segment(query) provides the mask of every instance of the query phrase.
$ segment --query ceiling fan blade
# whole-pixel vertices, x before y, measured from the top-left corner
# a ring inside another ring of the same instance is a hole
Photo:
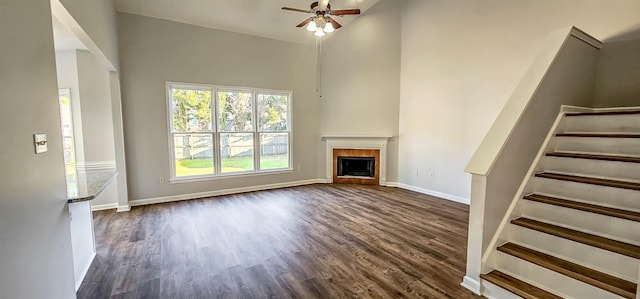
[[[318,8],[323,11],[327,9],[327,7],[329,4],[329,0],[319,0],[318,3],[319,8],[318,6]]]
[[[331,23],[334,28],[334,29],[338,29],[342,27],[343,26],[331,18],[329,17],[325,17],[326,20],[330,23]]]
[[[346,9],[344,10],[331,10],[331,15],[341,16],[344,15],[357,15],[361,13],[360,10],[361,9]]]
[[[282,7],[282,10],[287,10],[291,11],[307,13],[311,13],[313,11],[309,10],[298,9],[296,8]]]
[[[311,17],[307,19],[296,26],[297,27],[302,27],[306,25],[312,21],[313,19],[313,17]]]

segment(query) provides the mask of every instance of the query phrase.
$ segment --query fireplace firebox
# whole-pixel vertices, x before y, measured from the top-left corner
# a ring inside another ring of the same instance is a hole
[[[378,185],[380,181],[380,167],[381,163],[380,156],[380,150],[376,149],[348,149],[334,148],[332,156],[332,183],[356,184],[373,185]]]
[[[337,156],[337,177],[348,177],[371,178],[375,178],[375,157],[361,157],[341,156]]]

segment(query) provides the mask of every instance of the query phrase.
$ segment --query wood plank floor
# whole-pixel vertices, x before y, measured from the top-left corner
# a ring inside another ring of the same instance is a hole
[[[97,255],[78,293],[78,298],[411,298],[478,298],[460,285],[465,269],[468,216],[468,206],[396,188],[355,185],[327,185],[321,184],[298,187],[139,207],[135,207],[128,213],[116,213],[112,210],[94,213]]]

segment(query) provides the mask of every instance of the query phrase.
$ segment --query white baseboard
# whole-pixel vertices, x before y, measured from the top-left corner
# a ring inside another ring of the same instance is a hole
[[[397,187],[425,194],[453,201],[469,205],[470,203],[470,199],[453,195],[432,190],[427,189],[406,184],[402,183],[390,182],[386,184],[391,188],[393,184]]]
[[[472,278],[468,276],[465,276],[462,281],[461,286],[462,286],[469,290],[478,295],[481,295],[481,286],[479,281]]]
[[[386,187],[399,187],[399,183],[397,182],[386,182]]]
[[[245,187],[210,191],[202,192],[159,197],[143,199],[140,199],[129,201],[129,206],[137,206],[161,203],[209,197],[234,194],[248,192],[258,191],[282,188],[306,185],[320,183],[325,183],[325,179],[309,179],[311,180],[306,180],[271,184]]]
[[[91,206],[91,210],[94,211],[99,211],[103,210],[116,209],[118,208],[118,204],[116,203],[109,203],[111,204],[93,205]]]
[[[83,270],[82,272],[81,279],[80,279],[77,281],[75,281],[75,291],[77,292],[79,289],[83,281],[87,274],[90,267],[96,256],[96,253],[94,252],[91,257],[89,262]]]
[[[127,205],[120,206],[116,204],[117,205],[116,212],[129,212],[131,209],[131,205],[129,204],[125,204]]]

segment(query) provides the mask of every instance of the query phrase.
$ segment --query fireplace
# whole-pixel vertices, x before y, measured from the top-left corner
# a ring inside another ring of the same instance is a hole
[[[337,177],[348,177],[371,178],[375,178],[375,157],[361,157],[341,156],[337,156]]]
[[[321,137],[326,143],[326,183],[343,183],[364,184],[379,185],[386,186],[386,172],[387,144],[391,136],[365,136],[325,135]],[[339,157],[346,157],[351,160],[347,173],[344,173],[344,164],[340,173]],[[366,169],[367,173],[363,173]]]
[[[379,185],[380,163],[380,150],[376,149],[333,149],[333,183],[363,184],[368,185]]]

